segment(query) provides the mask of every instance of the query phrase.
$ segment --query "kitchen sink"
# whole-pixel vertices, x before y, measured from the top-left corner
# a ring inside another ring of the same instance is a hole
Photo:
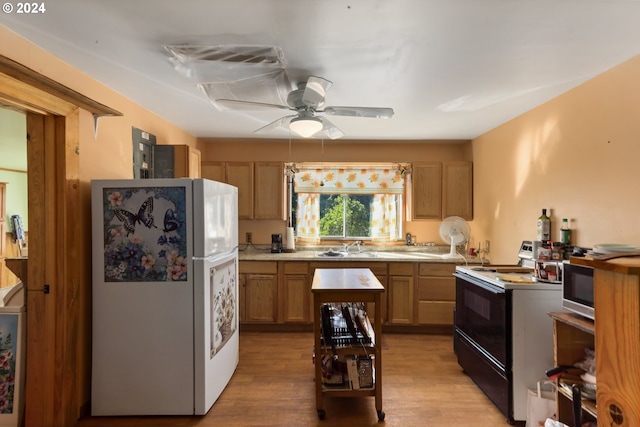
[[[316,252],[316,257],[329,258],[374,258],[379,256],[377,252],[355,252],[335,251],[331,249],[323,252]]]
[[[327,250],[329,251],[320,252],[316,252],[316,256],[318,257],[335,258],[344,257],[348,254],[345,252],[339,251],[335,251],[332,249]]]

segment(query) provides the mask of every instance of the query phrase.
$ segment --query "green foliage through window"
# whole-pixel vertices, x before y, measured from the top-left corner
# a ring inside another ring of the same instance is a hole
[[[333,195],[320,195],[320,237],[326,237],[349,238],[361,238],[370,236],[370,207],[373,197],[372,195],[355,195],[333,194]]]

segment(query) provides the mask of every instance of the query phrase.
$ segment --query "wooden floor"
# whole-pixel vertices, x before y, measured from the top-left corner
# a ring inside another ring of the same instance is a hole
[[[79,420],[78,427],[146,427],[221,426],[228,427],[245,426],[317,426],[328,427],[345,426],[360,427],[369,426],[498,427],[509,426],[505,418],[479,389],[461,370],[452,352],[452,336],[387,334],[383,338],[383,371],[382,375],[383,407],[386,416],[383,422],[378,421],[373,397],[351,398],[324,398],[326,419],[318,420],[315,403],[314,370],[312,361],[313,333],[300,333],[242,332],[240,336],[240,363],[228,386],[206,416],[136,417],[89,417]]]

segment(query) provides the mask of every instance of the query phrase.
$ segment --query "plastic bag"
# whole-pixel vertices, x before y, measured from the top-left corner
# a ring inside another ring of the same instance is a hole
[[[536,390],[528,390],[527,403],[527,410],[526,427],[541,427],[545,426],[546,420],[555,418],[556,407],[555,394],[553,391],[545,391],[541,390],[541,381],[538,381]]]
[[[544,427],[570,427],[565,424],[561,422],[557,421],[554,420],[549,418],[549,419],[546,420],[544,424]]]

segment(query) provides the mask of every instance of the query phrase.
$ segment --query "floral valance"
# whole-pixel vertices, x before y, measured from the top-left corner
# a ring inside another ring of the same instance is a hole
[[[313,165],[295,164],[294,187],[296,193],[320,193],[333,194],[337,193],[362,194],[400,194],[404,193],[405,173],[405,168],[398,164],[370,165],[334,165],[322,166],[317,164]]]

